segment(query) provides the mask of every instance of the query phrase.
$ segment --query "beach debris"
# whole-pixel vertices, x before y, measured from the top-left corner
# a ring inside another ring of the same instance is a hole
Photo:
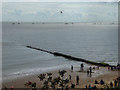
[[[53,83],[54,81],[56,85],[57,84],[60,82],[61,78],[59,77],[57,77],[53,79]]]
[[[46,79],[42,88],[47,89],[49,88],[48,81]]]
[[[71,88],[75,88],[75,84],[71,83]]]
[[[59,69],[59,74],[63,79],[63,77],[66,72],[65,70],[61,70],[61,72]]]
[[[48,76],[51,76],[53,74],[51,73],[47,73]]]
[[[44,78],[45,80],[45,75],[47,74],[41,74],[37,77],[41,80],[39,81],[43,81]]]
[[[35,82],[31,84],[32,85],[30,86],[35,88],[36,87],[36,83]]]
[[[51,82],[52,80],[52,76],[49,76],[47,80],[47,81]]]

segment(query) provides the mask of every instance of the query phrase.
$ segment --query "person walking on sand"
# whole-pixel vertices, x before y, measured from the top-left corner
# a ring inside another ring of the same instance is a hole
[[[73,65],[71,65],[71,72],[73,72]]]
[[[71,82],[71,75],[69,75],[69,79]]]
[[[89,70],[87,70],[87,76],[89,76]]]
[[[79,76],[77,74],[76,79],[76,85],[79,85]]]

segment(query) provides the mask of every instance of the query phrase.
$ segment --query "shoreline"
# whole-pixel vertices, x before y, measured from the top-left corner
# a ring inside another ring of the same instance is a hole
[[[71,69],[63,69],[67,71],[67,72],[63,78],[66,79],[64,78],[69,78],[69,76],[70,74],[72,78],[71,81],[72,83],[76,83],[76,76],[77,74],[80,78],[80,84],[75,87],[76,88],[85,88],[85,85],[90,85],[88,84],[94,85],[94,81],[96,80],[100,81],[102,79],[109,83],[109,82],[114,80],[114,79],[118,77],[118,71],[108,71],[107,67],[101,67],[99,68],[101,69],[97,70],[92,71],[95,73],[92,73],[92,77],[88,77],[86,72],[79,72],[76,70],[75,69],[72,73],[70,70]],[[39,80],[38,75],[40,74],[35,74],[37,75],[30,75],[23,77],[18,78],[11,80],[7,81],[3,81],[2,85],[4,89],[4,87],[10,88],[12,86],[15,88],[26,88],[24,84],[28,81],[35,82],[36,82],[36,87],[41,88],[43,86],[43,82]],[[58,77],[58,71],[60,70],[52,70],[54,71],[50,71],[43,74],[50,73],[50,72],[53,73],[52,77],[55,78],[56,78],[57,75]],[[103,86],[99,85],[101,86],[96,86],[99,87],[101,88]],[[70,83],[69,86],[70,88]],[[78,68],[77,66],[76,68]]]

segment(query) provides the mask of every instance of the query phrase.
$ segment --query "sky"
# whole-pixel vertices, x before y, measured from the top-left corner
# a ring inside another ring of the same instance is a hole
[[[2,21],[6,21],[24,22],[117,22],[118,20],[118,3],[114,2],[18,2],[7,2],[7,0],[2,5]],[[63,11],[63,13],[60,13],[60,11]]]
[[[0,0],[3,2],[116,2],[120,1],[120,0]]]

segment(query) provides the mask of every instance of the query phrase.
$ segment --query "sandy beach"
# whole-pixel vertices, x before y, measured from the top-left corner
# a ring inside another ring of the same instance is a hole
[[[100,67],[99,70],[95,69],[95,71],[94,69],[91,77],[87,76],[86,70],[85,68],[83,72],[79,72],[78,69],[80,67],[74,67],[76,68],[72,73],[70,69],[64,69],[67,71],[64,76],[63,79],[68,78],[69,78],[69,76],[70,74],[72,78],[68,85],[68,87],[71,87],[71,83],[73,83],[77,86],[74,87],[77,88],[85,88],[85,85],[89,85],[93,86],[95,85],[94,83],[96,79],[99,83],[101,79],[102,80],[106,81],[104,82],[108,84],[111,82],[109,81],[114,81],[118,76],[118,71],[112,71],[107,69],[107,67]],[[7,88],[10,88],[12,86],[15,88],[28,88],[24,85],[27,81],[36,82],[36,87],[38,88],[42,88],[43,84],[44,84],[42,80],[41,82],[39,78],[38,77],[38,73],[37,75],[33,75],[27,76],[20,78],[18,78],[16,79],[3,82],[3,89],[6,85]],[[53,79],[58,76],[58,71],[60,70],[55,70],[57,71],[51,71]],[[79,77],[79,85],[76,85],[76,76],[78,75]],[[97,88],[103,88],[103,85],[98,84],[97,86],[96,84]]]

